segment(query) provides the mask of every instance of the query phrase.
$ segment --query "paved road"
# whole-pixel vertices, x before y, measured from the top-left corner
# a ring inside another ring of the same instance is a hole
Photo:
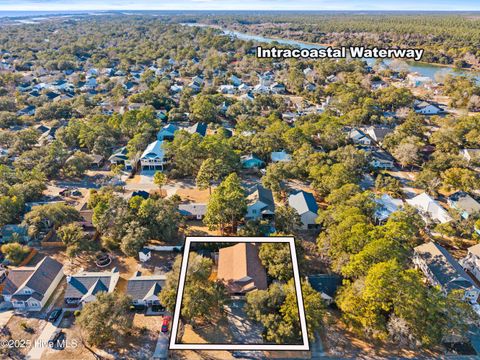
[[[48,346],[48,342],[60,323],[62,319],[64,314],[63,309],[61,314],[55,323],[47,322],[40,335],[34,342],[31,349],[25,358],[28,360],[40,360],[42,355],[44,351]]]
[[[153,359],[163,360],[167,360],[168,358],[168,349],[169,341],[168,334],[166,333],[160,332],[159,335],[155,351],[153,355]]]

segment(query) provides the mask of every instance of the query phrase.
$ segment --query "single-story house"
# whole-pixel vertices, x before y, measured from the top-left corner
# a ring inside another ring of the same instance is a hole
[[[247,200],[247,213],[245,216],[246,219],[253,219],[255,220],[261,218],[266,219],[264,218],[270,219],[274,217],[275,211],[275,205],[272,192],[271,190],[266,188],[259,184],[255,185],[246,192],[248,193]]]
[[[318,206],[312,193],[307,192],[303,191],[299,191],[288,196],[288,202],[289,206],[296,210],[300,216],[302,224],[302,229],[310,229],[317,228],[316,218],[318,217]]]
[[[49,257],[44,257],[36,266],[30,267],[19,267],[10,270],[4,283],[2,294],[6,302],[11,302],[15,309],[30,311],[40,311],[46,303],[63,277],[63,265],[57,261]]]
[[[423,244],[414,248],[413,262],[424,274],[430,283],[434,286],[439,286],[445,295],[453,290],[464,290],[464,298],[475,302],[480,294],[480,290],[458,262],[453,257],[446,249],[436,243],[431,241],[431,242]]]
[[[163,141],[156,140],[147,147],[141,156],[140,159],[142,170],[163,170],[166,163],[165,153],[163,147]]]
[[[207,204],[203,203],[186,203],[178,205],[180,214],[190,220],[201,220],[205,216],[207,208]]]
[[[263,290],[267,289],[267,278],[266,271],[260,260],[258,255],[259,251],[259,245],[254,243],[237,243],[239,244],[219,249],[217,279],[223,282],[231,295],[243,295],[254,290]]]
[[[67,286],[64,297],[64,300],[66,304],[73,307],[80,306],[86,303],[91,302],[96,300],[96,295],[101,292],[106,292],[110,293],[113,292],[119,279],[119,272],[115,267],[112,271],[98,272],[83,272],[73,275],[67,275]]]
[[[264,167],[265,164],[263,160],[260,159],[256,156],[252,154],[249,155],[241,156],[241,163],[243,168],[248,169],[256,169]]]
[[[426,193],[423,193],[411,199],[407,199],[406,202],[416,208],[427,222],[431,220],[441,223],[446,223],[452,220],[451,216],[448,213],[439,203],[434,200]]]
[[[458,191],[448,197],[447,201],[450,206],[460,212],[462,217],[466,219],[471,215],[476,212],[480,212],[480,203],[478,202],[467,193],[462,191]]]
[[[142,276],[140,272],[136,272],[133,277],[129,278],[127,284],[127,295],[131,297],[133,305],[143,305],[145,306],[160,305],[159,294],[165,285],[166,279],[166,275],[158,275]]]

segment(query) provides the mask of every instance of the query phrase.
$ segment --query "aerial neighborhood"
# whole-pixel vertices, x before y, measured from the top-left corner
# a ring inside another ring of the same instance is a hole
[[[26,22],[2,19],[0,57],[0,339],[26,340],[26,347],[0,348],[0,358],[51,359],[190,359],[196,350],[168,351],[172,315],[175,309],[180,265],[186,236],[294,237],[311,349],[291,358],[317,358],[319,349],[332,358],[391,357],[456,354],[480,356],[480,90],[475,71],[479,57],[465,44],[463,58],[443,58],[444,65],[465,64],[463,75],[453,72],[419,73],[403,60],[321,59],[260,59],[255,56],[256,40],[236,33],[287,37],[289,31],[259,15],[216,15],[217,23],[208,16],[179,14],[168,16],[114,14],[51,16]],[[240,243],[199,249],[192,256],[191,284],[185,288],[186,312],[181,313],[182,336],[185,341],[229,343],[246,341],[249,334],[270,344],[295,343],[300,327],[293,318],[291,253],[280,247]],[[298,35],[310,31],[301,16],[283,14],[279,20],[292,26],[293,41],[320,41]],[[240,310],[249,316],[242,330],[230,331]],[[342,40],[334,30],[323,35],[334,45]],[[65,338],[66,346],[40,346],[41,341],[54,342]],[[233,352],[224,351],[209,358],[233,359]],[[435,63],[439,56],[431,47],[427,62]],[[275,354],[258,351],[253,358],[273,358]]]

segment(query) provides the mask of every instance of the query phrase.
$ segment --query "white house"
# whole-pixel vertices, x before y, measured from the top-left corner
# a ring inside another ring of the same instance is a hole
[[[411,205],[417,209],[422,217],[428,222],[432,220],[436,222],[442,223],[446,223],[452,220],[452,219],[448,213],[439,203],[434,200],[426,193],[423,193],[411,199],[406,199],[407,203]]]
[[[163,147],[163,141],[158,140],[148,145],[148,146],[143,153],[140,158],[140,162],[141,164],[142,170],[163,170],[166,163],[165,154]]]
[[[119,279],[119,273],[117,269],[113,267],[112,271],[98,272],[83,272],[73,275],[67,275],[67,286],[64,297],[64,300],[67,305],[76,307],[96,300],[96,295],[101,292],[105,292],[110,293],[114,291]]]
[[[480,244],[476,244],[476,245],[470,247],[469,246],[467,255],[462,259],[461,258],[460,263],[464,269],[469,271],[479,282],[480,280]]]
[[[133,277],[129,278],[127,284],[127,293],[132,299],[132,303],[135,305],[142,305],[147,306],[156,305],[160,305],[159,294],[165,285],[166,279],[166,274],[158,275],[142,276],[140,272],[136,272]]]
[[[300,216],[302,224],[302,229],[311,229],[317,227],[316,220],[318,213],[318,206],[312,193],[303,191],[299,191],[288,196],[288,202],[289,206],[293,208],[297,211]]]
[[[271,154],[271,158],[272,162],[288,162],[292,160],[292,156],[283,150],[279,152],[272,152]]]
[[[142,248],[139,252],[139,259],[141,262],[145,262],[149,260],[150,260],[151,256],[151,250],[146,248]]]
[[[434,242],[430,242],[416,247],[414,250],[413,262],[424,274],[430,283],[434,286],[439,286],[445,295],[454,290],[464,290],[464,299],[472,301],[476,301],[480,294],[480,290],[458,262],[452,256],[446,249]]]
[[[415,112],[420,114],[427,115],[436,115],[442,113],[443,110],[439,107],[433,104],[429,103],[425,101],[419,101],[414,104],[414,108]]]
[[[391,196],[387,194],[383,194],[380,198],[375,198],[376,207],[374,213],[374,217],[376,221],[380,223],[384,221],[394,212],[398,210],[403,206],[403,201],[400,199],[395,199],[391,197]]]
[[[273,217],[275,212],[275,206],[272,191],[266,188],[258,184],[249,189],[247,199],[247,213],[245,216],[246,219],[250,219],[269,218]]]
[[[11,302],[15,309],[30,311],[40,311],[46,303],[63,277],[63,265],[57,261],[49,257],[44,257],[35,267],[20,267],[10,270],[3,286],[2,294],[6,302]]]

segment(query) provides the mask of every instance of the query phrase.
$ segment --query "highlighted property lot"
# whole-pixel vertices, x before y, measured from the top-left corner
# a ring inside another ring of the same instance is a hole
[[[188,237],[185,242],[170,341],[170,350],[235,350],[239,351],[284,350],[296,351],[309,350],[307,329],[294,237]],[[267,320],[269,313],[263,314],[258,310],[262,307],[272,310],[273,315],[288,308],[291,323]],[[284,264],[266,265],[269,252],[282,252],[286,255]],[[291,329],[291,333],[276,336],[275,329],[264,325],[269,322],[287,329]],[[206,335],[203,341],[195,341],[196,337],[184,336],[186,331],[192,329]],[[208,321],[198,322],[192,319],[201,310],[204,303],[209,303],[202,317]],[[223,333],[218,337],[207,336],[212,333]],[[214,311],[217,303],[219,311]],[[272,273],[281,275],[272,277]],[[209,327],[216,331],[208,331]],[[271,270],[276,265],[275,272]]]

